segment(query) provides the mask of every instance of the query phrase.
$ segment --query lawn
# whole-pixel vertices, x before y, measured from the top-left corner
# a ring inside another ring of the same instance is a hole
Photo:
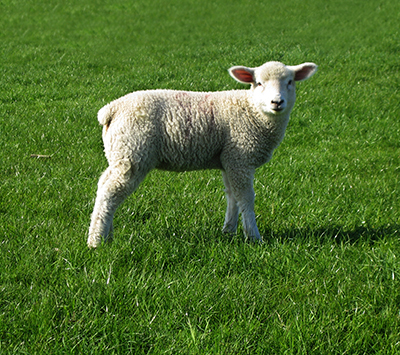
[[[207,0],[157,0],[15,1],[0,1],[0,160],[0,354],[276,354],[400,354],[400,31],[400,4],[394,1]],[[162,88],[207,91],[245,88],[231,79],[226,69],[234,65],[258,66],[271,59],[293,65],[312,60],[320,66],[316,75],[298,86],[298,97],[285,137],[270,163],[258,169],[255,178],[257,224],[265,242],[261,245],[244,242],[241,226],[234,237],[221,234],[226,204],[220,171],[173,173],[153,171],[117,211],[114,222],[115,241],[90,251],[85,244],[99,176],[106,165],[96,112],[108,102],[134,90]]]

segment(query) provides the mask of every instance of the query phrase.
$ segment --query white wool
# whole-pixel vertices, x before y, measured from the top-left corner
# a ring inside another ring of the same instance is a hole
[[[112,233],[112,218],[119,204],[134,191],[150,170],[155,169],[182,171],[205,169],[222,169],[228,204],[223,231],[232,233],[236,231],[239,212],[242,213],[244,231],[247,237],[253,240],[262,240],[255,222],[254,205],[253,176],[255,169],[270,160],[273,152],[283,138],[295,100],[295,81],[307,79],[316,72],[316,64],[308,63],[293,67],[289,67],[277,62],[269,62],[258,68],[234,67],[230,69],[230,74],[238,81],[251,84],[251,89],[216,92],[193,92],[166,90],[158,90],[134,92],[112,102],[101,109],[98,114],[98,120],[103,126],[103,137],[105,152],[109,166],[100,178],[96,200],[89,231],[88,246],[97,247],[101,242],[101,237],[106,238]]]

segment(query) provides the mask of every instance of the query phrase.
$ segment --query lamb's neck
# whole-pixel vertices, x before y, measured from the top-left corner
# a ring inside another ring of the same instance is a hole
[[[274,149],[280,144],[284,137],[285,133],[289,120],[290,114],[281,115],[267,114],[269,115],[264,114],[260,114],[257,124],[257,129],[260,135],[264,137],[265,141],[269,141],[268,145]]]

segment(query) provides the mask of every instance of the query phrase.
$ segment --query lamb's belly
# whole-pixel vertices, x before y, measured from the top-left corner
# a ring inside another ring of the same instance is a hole
[[[177,142],[171,142],[166,146],[162,147],[159,158],[159,162],[157,168],[162,170],[177,171],[185,171],[207,169],[222,169],[220,158],[221,149],[217,146],[211,146],[213,145],[206,146],[192,142],[193,143],[180,144]]]

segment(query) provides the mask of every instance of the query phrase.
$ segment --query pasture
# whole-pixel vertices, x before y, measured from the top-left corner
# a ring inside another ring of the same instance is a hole
[[[267,354],[400,354],[400,30],[400,3],[388,0],[377,1],[213,0],[149,0],[23,1],[5,0],[0,2],[0,258],[0,354]],[[230,78],[226,69],[234,65],[257,66],[269,60],[277,60],[292,66],[309,60],[319,65],[319,70],[312,79],[297,85],[297,101],[284,139],[270,163],[258,169],[255,178],[257,224],[264,239],[262,246],[244,242],[241,225],[236,236],[226,236],[221,232],[226,204],[220,171],[174,173],[153,171],[117,211],[114,221],[114,242],[89,251],[86,241],[99,176],[107,166],[96,115],[101,106],[131,91],[157,88],[208,91],[246,88]]]

